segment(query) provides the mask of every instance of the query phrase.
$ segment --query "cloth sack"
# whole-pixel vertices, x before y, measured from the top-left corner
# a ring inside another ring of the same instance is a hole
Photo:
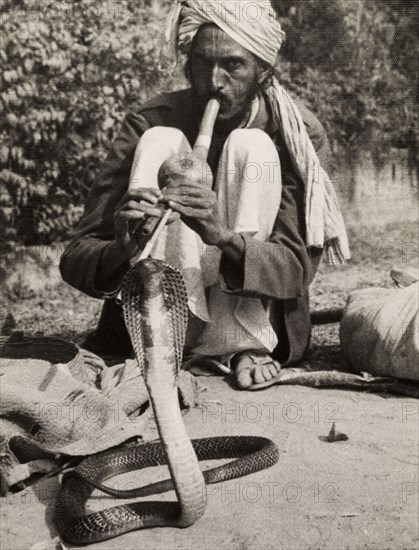
[[[80,348],[74,344],[51,338],[20,339],[12,337],[0,348],[0,397],[1,401],[0,418],[0,494],[5,495],[10,487],[28,478],[34,473],[47,473],[54,469],[63,461],[63,457],[83,456],[99,452],[133,439],[144,437],[151,415],[143,413],[147,410],[148,393],[142,376],[135,360],[131,359],[122,364],[107,367],[101,358]],[[178,381],[181,404],[187,409],[198,404],[201,385],[187,372],[181,372]]]
[[[401,289],[368,288],[353,292],[349,297],[340,327],[340,338],[342,351],[346,359],[353,369],[359,372],[365,371],[375,375],[394,377],[419,381],[419,344],[418,303],[419,281],[405,288]]]

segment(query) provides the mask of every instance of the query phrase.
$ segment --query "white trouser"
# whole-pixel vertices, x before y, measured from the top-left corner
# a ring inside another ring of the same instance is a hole
[[[181,270],[184,276],[188,292],[189,307],[194,316],[205,322],[192,351],[201,355],[225,355],[248,349],[272,351],[278,343],[277,337],[269,321],[268,303],[258,298],[243,298],[222,291],[218,283],[219,262],[222,254],[218,247],[206,246],[198,235],[179,220],[164,229],[150,256],[162,259]],[[237,233],[245,233],[260,241],[266,241],[271,234],[280,204],[282,187],[280,161],[275,145],[266,133],[258,129],[238,129],[231,133],[225,143],[219,162],[214,184],[217,195],[221,222]],[[179,129],[165,127],[154,127],[144,133],[137,146],[130,178],[130,188],[149,187],[158,188],[158,172],[161,165],[171,154],[190,152],[191,148],[186,138]],[[251,261],[257,261],[257,246],[251,254]]]

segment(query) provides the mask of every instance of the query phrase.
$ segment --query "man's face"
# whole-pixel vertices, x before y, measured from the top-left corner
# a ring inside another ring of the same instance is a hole
[[[258,83],[258,78],[261,71],[255,56],[232,39],[223,31],[214,25],[205,25],[199,29],[195,37],[190,54],[190,77],[193,89],[197,97],[199,107],[203,110],[210,98],[215,96],[220,99],[221,105],[218,120],[228,120],[248,110],[250,103],[256,94]]]

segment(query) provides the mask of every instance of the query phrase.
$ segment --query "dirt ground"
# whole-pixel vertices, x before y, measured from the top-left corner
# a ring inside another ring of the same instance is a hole
[[[218,435],[265,435],[276,443],[280,452],[279,462],[272,468],[247,477],[207,487],[207,510],[202,519],[188,529],[159,528],[135,532],[89,547],[104,549],[142,548],[147,549],[285,549],[290,550],[321,549],[419,549],[419,496],[418,483],[419,407],[416,399],[339,390],[278,386],[255,392],[238,392],[225,378],[200,378],[206,388],[201,407],[190,411],[184,418],[190,437]],[[343,305],[350,290],[367,286],[393,286],[388,274],[392,266],[417,268],[417,226],[409,221],[388,226],[351,228],[354,259],[346,268],[336,271],[322,265],[312,288],[312,310]],[[79,341],[94,324],[100,310],[100,302],[86,298],[58,281],[56,274],[41,287],[31,288],[26,275],[9,287],[8,298],[12,298],[14,314],[23,333],[57,336]],[[22,492],[0,499],[1,550],[52,549],[59,549],[52,517],[59,481],[55,478],[44,480]],[[328,325],[314,329],[310,362],[346,368],[339,349],[338,326]],[[120,487],[167,477],[162,467],[115,480]],[[95,510],[120,504],[111,498],[95,492],[88,509]],[[348,435],[348,440],[331,443],[318,439],[328,433],[334,421],[339,431]],[[174,493],[168,493],[160,499],[174,499]]]
[[[256,392],[240,392],[233,389],[221,378],[207,378],[203,381],[208,388],[201,408],[193,410],[184,417],[190,437],[218,435],[261,435],[271,438],[278,446],[280,453],[279,462],[272,468],[243,478],[207,487],[207,509],[202,519],[188,529],[159,528],[133,532],[109,541],[90,545],[91,549],[238,549],[285,549],[289,550],[322,549],[417,549],[419,543],[418,520],[418,402],[409,398],[390,397],[347,391],[313,389],[293,386],[279,386]],[[1,499],[2,550],[29,549],[35,544],[53,539],[56,533],[52,520],[53,509],[58,486],[57,478],[43,481],[21,493]],[[116,480],[121,488],[166,477],[167,473],[160,467],[158,471],[125,475]],[[332,422],[336,422],[337,429],[348,436],[348,440],[330,443],[318,439],[329,432]],[[92,511],[120,504],[96,492],[90,507]],[[173,493],[167,493],[161,499],[174,499]],[[46,548],[60,548],[51,542]]]

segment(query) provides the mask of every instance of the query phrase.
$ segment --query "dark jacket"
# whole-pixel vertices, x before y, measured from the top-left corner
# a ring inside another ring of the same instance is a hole
[[[222,257],[220,267],[220,283],[223,290],[243,296],[255,296],[274,300],[272,323],[279,337],[279,343],[273,354],[283,364],[291,364],[301,360],[309,345],[311,329],[309,314],[309,299],[308,288],[315,274],[322,253],[320,249],[307,249],[305,243],[304,198],[304,185],[294,170],[289,153],[278,129],[272,128],[269,133],[277,147],[281,163],[282,179],[282,199],[272,234],[267,242],[256,241],[251,237],[245,236],[245,248],[243,264],[237,277],[237,266],[231,265],[226,257]],[[182,90],[156,98],[144,105],[135,113],[128,114],[88,197],[83,218],[74,233],[74,238],[63,254],[60,265],[63,280],[90,296],[106,299],[95,338],[90,339],[91,346],[103,351],[126,355],[130,354],[130,345],[119,306],[114,302],[114,292],[107,294],[100,290],[96,284],[99,261],[104,250],[113,238],[113,216],[115,207],[127,190],[134,153],[139,139],[145,130],[154,126],[165,126],[178,128],[184,133],[192,146],[198,133],[199,123],[198,117],[191,112],[191,90]],[[306,108],[298,103],[306,127],[323,167],[329,171],[331,161],[329,144],[323,127],[314,115]],[[215,171],[224,141],[214,133],[208,161],[211,167]],[[122,265],[120,271],[125,272],[129,265]],[[237,280],[243,283],[237,288]]]

